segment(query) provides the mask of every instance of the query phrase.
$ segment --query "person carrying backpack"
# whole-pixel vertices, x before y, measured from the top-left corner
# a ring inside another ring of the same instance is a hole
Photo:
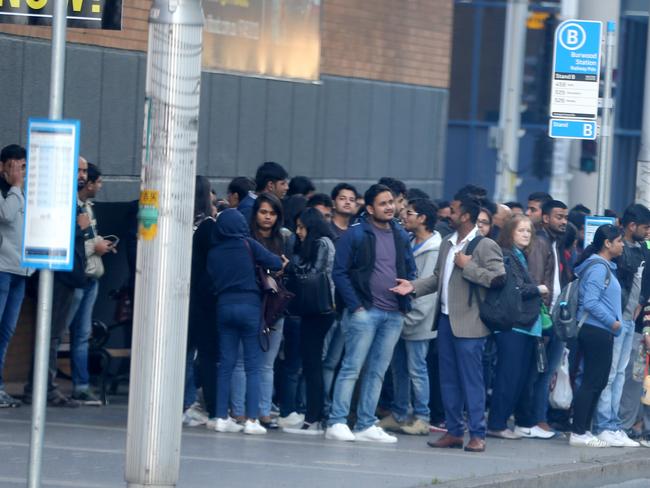
[[[521,305],[530,309],[525,311],[538,314],[531,327],[515,327],[510,330],[504,330],[494,333],[497,347],[497,364],[488,423],[487,436],[506,439],[519,439],[523,436],[518,431],[521,427],[530,428],[537,424],[534,414],[532,387],[537,371],[535,350],[542,331],[541,320],[539,316],[541,305],[541,296],[548,295],[548,288],[544,285],[535,285],[528,271],[527,254],[531,246],[533,237],[533,226],[530,218],[523,215],[514,215],[505,224],[499,235],[498,243],[502,249],[507,272],[512,278],[521,293]],[[507,427],[507,421],[514,411],[516,428],[514,432]]]
[[[582,447],[609,447],[607,442],[594,436],[590,431],[592,419],[601,393],[607,383],[612,360],[614,336],[620,333],[622,316],[621,287],[616,276],[616,264],[611,261],[623,253],[622,231],[617,227],[609,224],[598,228],[594,236],[593,243],[585,249],[576,267],[576,273],[580,276],[577,318],[582,323],[578,335],[578,342],[584,365],[582,381],[574,397],[574,408],[573,427],[569,442],[571,446]]]

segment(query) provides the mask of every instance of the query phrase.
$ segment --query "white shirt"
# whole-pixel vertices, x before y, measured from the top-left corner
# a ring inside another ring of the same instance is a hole
[[[560,262],[557,247],[557,241],[552,243],[552,248],[554,255],[555,264],[553,284],[553,293],[551,305],[551,309],[552,309],[559,296],[561,292],[560,273]]]
[[[451,236],[449,240],[452,245],[446,257],[446,261],[443,269],[441,295],[441,313],[448,315],[448,285],[455,265],[454,262],[455,254],[463,249],[465,245],[477,236],[478,232],[478,227],[475,227],[461,242],[457,242],[458,238],[458,233],[456,232]]]

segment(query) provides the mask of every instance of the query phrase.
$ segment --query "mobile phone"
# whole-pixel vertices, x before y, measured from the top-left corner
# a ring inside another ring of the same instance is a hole
[[[104,239],[110,241],[112,246],[112,247],[116,247],[118,244],[120,240],[119,237],[118,237],[114,235],[106,235],[108,236],[103,236]]]

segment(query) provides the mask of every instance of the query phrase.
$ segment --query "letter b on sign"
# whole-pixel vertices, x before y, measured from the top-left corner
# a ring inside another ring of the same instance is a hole
[[[594,125],[590,124],[584,124],[583,127],[583,136],[586,137],[593,137],[594,133]]]
[[[566,41],[568,45],[574,46],[578,44],[579,42],[579,32],[575,29],[568,29],[566,33]]]
[[[570,22],[562,27],[559,33],[559,42],[564,48],[570,51],[574,51],[583,47],[586,41],[586,33],[584,28],[580,25],[574,22]]]

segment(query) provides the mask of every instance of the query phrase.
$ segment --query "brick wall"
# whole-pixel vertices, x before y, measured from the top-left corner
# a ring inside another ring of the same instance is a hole
[[[449,82],[451,47],[451,31],[453,23],[453,0],[372,0],[323,0],[321,70],[323,74],[423,85],[446,88]],[[148,25],[147,21],[151,0],[123,0],[123,31],[106,31],[86,29],[69,29],[67,39],[72,43],[90,44],[113,48],[146,51],[147,45]],[[51,31],[49,27],[23,26],[0,24],[0,32],[26,36],[48,38]]]

